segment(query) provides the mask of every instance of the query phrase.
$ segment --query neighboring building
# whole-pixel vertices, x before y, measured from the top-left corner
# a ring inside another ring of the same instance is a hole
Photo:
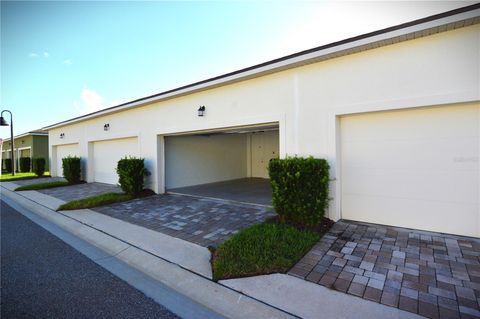
[[[116,162],[125,155],[142,156],[150,173],[146,185],[161,194],[167,189],[246,177],[268,177],[266,167],[269,159],[278,156],[314,156],[328,159],[331,167],[331,201],[328,214],[333,220],[346,219],[480,237],[479,183],[480,122],[480,5],[474,5],[301,52],[227,74],[72,119],[49,126],[49,147],[52,175],[61,175],[61,158],[67,155],[79,155],[82,159],[84,178],[89,182],[117,183]],[[196,113],[203,105],[205,110],[203,117]]]
[[[34,130],[14,137],[15,168],[18,172],[19,168],[19,157],[41,158],[45,158],[46,162],[46,165],[48,165],[49,158],[48,149],[48,132],[44,130]],[[11,158],[11,143],[10,138],[3,139],[2,154],[2,170],[9,169],[5,167],[4,159],[8,159]]]

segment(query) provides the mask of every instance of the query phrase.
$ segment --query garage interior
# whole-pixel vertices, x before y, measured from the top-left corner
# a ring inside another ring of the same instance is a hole
[[[278,124],[258,127],[238,128],[220,131],[183,135],[165,136],[165,184],[167,192],[222,199],[264,205],[271,205],[271,192],[267,169],[269,160],[279,156],[279,135]]]

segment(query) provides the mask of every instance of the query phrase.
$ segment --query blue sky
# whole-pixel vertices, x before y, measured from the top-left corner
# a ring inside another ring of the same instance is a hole
[[[0,109],[11,109],[14,115],[14,135],[19,134],[103,108],[194,82],[324,44],[471,4],[473,2],[335,2],[327,1],[305,2],[298,1],[198,2],[163,2],[159,1],[141,2],[114,1],[96,2],[91,1],[35,2],[9,2],[1,1],[1,66]],[[0,126],[0,137],[9,137],[9,128]]]

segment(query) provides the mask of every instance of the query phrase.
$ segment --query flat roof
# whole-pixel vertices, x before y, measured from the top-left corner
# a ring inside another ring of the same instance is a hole
[[[358,52],[426,36],[433,34],[480,23],[480,3],[452,10],[368,33],[313,48],[228,73],[148,96],[63,121],[42,128],[47,130],[62,126],[144,105],[150,103],[168,99],[237,82],[256,77],[281,71],[288,69]]]

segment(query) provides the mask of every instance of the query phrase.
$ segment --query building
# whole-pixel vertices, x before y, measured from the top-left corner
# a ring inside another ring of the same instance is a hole
[[[61,159],[67,155],[79,155],[82,159],[84,178],[89,182],[117,183],[116,162],[125,155],[143,157],[150,174],[147,185],[158,193],[183,187],[241,178],[268,178],[266,167],[269,159],[278,156],[312,156],[326,158],[331,166],[331,202],[328,214],[333,220],[346,219],[480,237],[479,183],[480,124],[480,5],[477,4],[315,48],[189,85],[136,100],[49,126],[49,149],[52,176],[61,175]]]
[[[33,158],[45,158],[47,168],[49,156],[48,149],[48,132],[44,130],[34,130],[14,137],[14,145],[15,165],[15,169],[18,170],[19,168],[19,157],[27,157],[31,158],[31,163],[33,163]],[[11,158],[11,143],[10,138],[3,139],[2,154],[2,170],[9,170],[9,168],[5,167],[4,159],[8,159]]]

